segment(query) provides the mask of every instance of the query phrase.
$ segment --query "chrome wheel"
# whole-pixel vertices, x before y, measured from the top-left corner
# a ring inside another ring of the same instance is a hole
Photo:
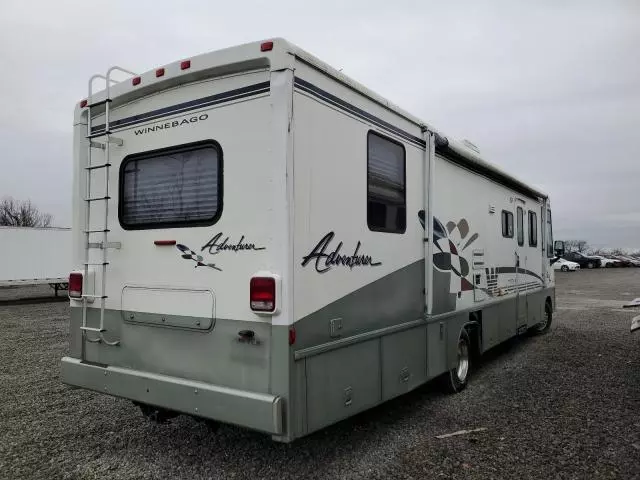
[[[552,320],[552,308],[550,304],[546,302],[543,318],[541,322],[532,327],[532,331],[536,334],[540,334],[544,333],[549,330]]]
[[[461,391],[466,387],[470,373],[471,365],[471,341],[468,331],[463,327],[460,333],[457,346],[457,361],[447,373],[442,377],[446,390],[451,393],[456,393]]]
[[[456,373],[458,378],[461,383],[465,382],[468,374],[469,368],[469,347],[465,340],[461,337],[459,340],[458,349],[458,363]]]

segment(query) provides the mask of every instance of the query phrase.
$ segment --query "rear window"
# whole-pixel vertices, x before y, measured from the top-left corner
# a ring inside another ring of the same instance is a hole
[[[121,164],[120,175],[119,220],[124,229],[164,228],[200,225],[211,225],[217,221],[222,211],[222,150],[216,142],[206,141],[137,154],[126,157]]]

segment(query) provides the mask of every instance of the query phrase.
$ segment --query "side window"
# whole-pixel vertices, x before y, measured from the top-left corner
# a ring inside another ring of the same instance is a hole
[[[528,211],[529,229],[529,246],[536,247],[537,245],[537,214],[532,211]]]
[[[523,210],[521,207],[517,207],[517,241],[519,246],[523,246],[524,244],[524,227]]]
[[[367,222],[369,229],[373,231],[395,233],[404,233],[406,229],[406,155],[403,145],[395,141],[382,136],[370,130],[367,139]]]
[[[502,236],[508,238],[513,238],[514,235],[513,230],[514,223],[513,222],[513,213],[502,209]]]
[[[119,210],[118,214],[121,225],[126,229],[145,229],[213,225],[222,213],[222,150],[216,142],[205,141],[160,150],[131,155],[123,160],[120,169]]]
[[[552,227],[552,221],[551,210],[547,208],[547,226],[546,230],[547,240],[547,258],[554,258],[553,240]]]

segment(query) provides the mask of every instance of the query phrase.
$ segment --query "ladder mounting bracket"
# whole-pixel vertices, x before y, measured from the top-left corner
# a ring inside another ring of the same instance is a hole
[[[123,247],[122,246],[121,242],[107,242],[106,248],[120,249]],[[104,249],[104,243],[102,242],[89,242],[88,246],[90,247],[88,248]]]

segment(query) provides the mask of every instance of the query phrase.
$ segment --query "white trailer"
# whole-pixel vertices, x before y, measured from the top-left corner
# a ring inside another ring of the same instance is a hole
[[[73,264],[71,260],[71,228],[35,228],[2,226],[0,230],[0,287],[27,285],[50,284],[55,290],[57,296],[58,289],[65,288],[68,281],[69,271]]]
[[[74,113],[74,271],[70,276],[71,354],[62,360],[62,380],[68,384],[131,399],[154,419],[181,413],[210,420],[240,425],[270,434],[274,440],[288,442],[413,389],[441,375],[454,392],[466,386],[471,352],[481,353],[507,339],[527,331],[545,332],[549,328],[555,303],[550,203],[547,196],[483,160],[477,151],[452,140],[284,39],[274,39],[213,52],[173,63],[113,85],[108,71],[107,88],[78,104]]]

